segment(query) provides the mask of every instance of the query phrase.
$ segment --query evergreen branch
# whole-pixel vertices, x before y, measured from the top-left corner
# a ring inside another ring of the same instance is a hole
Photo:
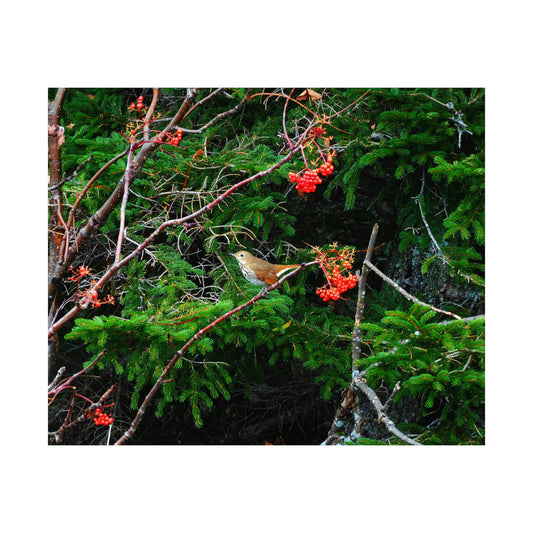
[[[307,263],[303,263],[293,270],[282,277],[274,284],[267,287],[252,298],[222,315],[203,328],[194,335],[178,350],[175,349],[169,338],[167,341],[175,350],[175,354],[163,370],[160,376],[147,394],[138,410],[136,415],[130,426],[117,441],[114,445],[121,445],[133,435],[142,419],[149,404],[169,374],[176,364],[193,344],[220,323],[258,301],[277,288],[288,278],[297,274],[301,269],[318,263],[318,261],[314,261]]]
[[[267,176],[285,164],[298,150],[311,128],[316,124],[312,122],[302,135],[291,151],[277,163],[273,165],[269,168],[239,182],[235,184],[208,204],[194,212],[182,218],[169,220],[163,223],[134,250],[120,261],[116,261],[102,276],[92,287],[92,291],[99,291],[104,285],[117,271],[134,258],[143,250],[164,230],[168,227],[181,225],[186,227],[192,225],[196,225],[196,222],[189,222],[200,216],[207,211],[211,210],[228,196],[241,187],[258,179]],[[62,317],[49,327],[48,336],[50,338],[82,310],[87,308],[91,303],[90,298],[84,297],[68,312]],[[93,224],[95,227],[100,224],[97,218],[99,211],[90,219],[94,220]]]
[[[377,274],[386,282],[406,298],[409,300],[431,309],[439,313],[445,314],[453,317],[458,320],[462,320],[460,316],[454,313],[442,310],[434,306],[421,301],[417,298],[408,293],[405,289],[401,288],[397,283],[387,276],[380,270],[369,261],[365,259],[364,264],[366,265]]]

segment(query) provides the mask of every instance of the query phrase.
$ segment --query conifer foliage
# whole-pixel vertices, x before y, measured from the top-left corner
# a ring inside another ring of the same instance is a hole
[[[482,89],[219,89],[62,89],[49,91],[49,433],[51,443],[95,444],[208,442],[212,443],[479,444],[484,442],[484,97]],[[243,248],[271,262],[301,265],[274,285],[263,288],[247,283],[230,253]],[[367,243],[376,221],[380,225],[379,242]]]

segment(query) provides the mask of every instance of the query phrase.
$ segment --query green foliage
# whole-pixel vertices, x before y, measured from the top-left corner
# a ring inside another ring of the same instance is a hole
[[[426,230],[416,199],[421,202],[423,213],[435,238],[440,246],[451,276],[460,272],[475,283],[481,283],[481,266],[477,259],[459,261],[454,254],[457,248],[469,247],[480,253],[484,244],[484,114],[478,112],[481,104],[479,90],[447,89],[435,89],[429,94],[421,90],[387,89],[374,89],[367,95],[365,110],[359,116],[358,121],[349,121],[342,114],[333,122],[339,129],[349,132],[344,142],[347,146],[343,153],[343,166],[326,190],[329,195],[339,186],[345,194],[345,209],[353,209],[356,205],[357,193],[366,178],[382,183],[373,204],[393,195],[398,214],[398,225],[405,229],[400,234],[399,250],[404,251],[413,246],[432,255],[433,244]],[[477,144],[471,153],[465,149],[469,135],[464,133],[460,150],[458,146],[454,111],[445,106],[446,102],[452,102],[455,109],[461,109]],[[372,132],[379,132],[389,136],[377,141],[372,138]]]
[[[401,382],[401,389],[393,401],[397,402],[406,396],[415,397],[421,406],[420,421],[427,420],[426,424],[417,428],[425,437],[428,443],[483,443],[483,437],[485,360],[484,355],[484,319],[480,318],[469,322],[458,321],[439,323],[434,322],[435,312],[426,307],[415,304],[407,312],[397,311],[388,311],[379,324],[373,323],[360,324],[371,354],[359,362],[361,368],[366,370],[367,383],[374,388],[382,383],[391,390],[396,382]],[[430,425],[434,426],[431,431],[427,429]]]
[[[484,241],[484,121],[481,89],[372,89],[356,106],[352,105],[366,89],[325,89],[322,101],[286,107],[286,126],[290,139],[307,127],[311,109],[316,116],[333,115],[325,127],[337,154],[334,174],[326,179],[315,194],[300,199],[287,179],[288,172],[305,168],[300,154],[272,174],[243,187],[197,218],[195,228],[170,227],[108,283],[118,305],[86,311],[65,334],[65,341],[79,350],[78,358],[87,364],[104,350],[98,364],[103,380],[120,376],[131,384],[130,407],[135,410],[180,348],[209,323],[256,294],[261,288],[245,283],[235,260],[227,254],[242,246],[275,262],[296,263],[313,259],[307,244],[322,246],[334,241],[364,248],[372,224],[383,217],[377,206],[388,202],[393,213],[378,257],[390,263],[400,254],[418,253],[422,258],[416,274],[428,279],[442,267],[458,286],[483,283]],[[164,421],[169,403],[185,408],[198,429],[228,404],[238,389],[248,391],[251,383],[289,364],[317,382],[324,400],[333,400],[351,381],[353,316],[357,292],[352,291],[334,305],[325,305],[314,292],[325,281],[320,271],[307,268],[269,296],[219,324],[192,344],[167,377],[155,399],[156,415]],[[434,312],[415,305],[408,310],[402,296],[373,282],[367,296],[365,321],[361,326],[368,352],[360,363],[371,386],[403,384],[395,402],[414,399],[420,410],[417,422],[410,428],[430,443],[477,443],[483,439],[483,321],[437,324]],[[251,98],[240,113],[226,116],[199,134],[185,134],[178,148],[161,147],[152,153],[131,188],[126,214],[127,235],[122,256],[134,249],[164,220],[192,213],[238,182],[277,163],[288,149],[283,129],[284,98]],[[62,148],[63,170],[70,179],[63,185],[64,205],[71,205],[101,167],[128,147],[123,135],[133,115],[126,108],[141,92],[149,100],[149,90],[69,89],[61,115],[67,138]],[[120,215],[117,208],[76,260],[101,274],[112,262]],[[82,200],[74,222],[78,231],[109,196],[125,172],[126,158],[122,157],[101,174]],[[180,126],[193,130],[234,107],[247,90],[230,89],[199,107]],[[185,90],[164,88],[155,129],[163,126],[182,104]],[[464,133],[461,148],[449,101],[463,113],[471,135]],[[442,252],[438,254],[423,222],[417,201]],[[372,137],[373,131],[388,135],[381,140]],[[375,444],[379,441],[360,439],[356,444]],[[210,91],[201,89],[198,102]]]

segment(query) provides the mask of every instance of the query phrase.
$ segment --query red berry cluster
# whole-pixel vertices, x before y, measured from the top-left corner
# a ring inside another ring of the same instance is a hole
[[[351,269],[353,252],[346,248],[338,251],[335,244],[332,250],[326,251],[317,250],[317,258],[324,273],[327,280],[327,284],[317,289],[316,294],[322,298],[326,303],[329,300],[338,300],[343,293],[355,287],[358,282],[358,277],[350,272],[346,275],[344,274]]]
[[[334,167],[332,163],[333,159],[333,158],[332,154],[328,154],[326,162],[323,162],[320,167],[319,166],[318,172],[324,176],[327,176],[332,174],[334,170]]]
[[[306,169],[302,175],[296,173],[290,172],[289,175],[289,180],[292,182],[297,182],[296,190],[301,191],[305,193],[316,192],[316,185],[322,183],[322,179],[317,175],[319,174],[318,170],[314,169]]]
[[[168,134],[170,133],[165,134],[162,138],[162,142],[170,144],[174,146],[178,146],[182,138],[183,133],[182,130],[178,129],[174,134]]]
[[[92,269],[83,265],[78,266],[80,267],[74,268],[70,265],[69,269],[73,274],[71,277],[67,278],[69,281],[73,281],[78,282],[81,278],[91,274],[92,273]]]
[[[323,128],[319,126],[312,128],[310,132],[310,135],[316,137],[321,137],[325,135],[326,134],[326,130]]]
[[[329,300],[338,300],[341,296],[341,294],[355,287],[358,281],[358,279],[356,275],[350,273],[345,277],[339,272],[328,278],[327,277],[329,286],[324,286],[317,289],[316,293],[326,302]]]
[[[144,106],[143,101],[144,97],[143,96],[139,96],[137,100],[137,103],[134,102],[130,104],[129,109],[132,110],[138,110],[140,111]]]
[[[85,297],[90,303],[92,308],[99,307],[103,304],[115,304],[114,296],[108,295],[103,299],[99,299],[97,291],[91,288],[85,292]]]
[[[95,425],[101,425],[106,426],[112,424],[114,420],[112,417],[105,413],[98,406],[94,412],[89,415],[89,417],[95,416],[94,417],[94,421]]]
[[[317,168],[313,169],[307,168],[301,175],[301,170],[299,173],[289,172],[289,182],[297,182],[296,190],[306,193],[316,192],[316,185],[323,183],[320,175],[325,176],[323,177],[330,175],[334,169],[332,162],[333,158],[333,154],[328,154],[326,160]]]

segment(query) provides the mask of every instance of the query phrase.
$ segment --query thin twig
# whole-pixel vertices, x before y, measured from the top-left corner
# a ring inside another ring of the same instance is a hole
[[[106,353],[106,350],[103,350],[95,357],[92,362],[80,371],[73,375],[64,382],[59,385],[60,386],[55,386],[51,388],[49,386],[49,394],[53,394],[54,396],[50,402],[51,403],[59,393],[66,388],[77,378],[88,370],[95,365],[98,360]]]
[[[115,263],[119,263],[122,246],[122,243],[124,238],[125,226],[126,210],[132,174],[133,154],[133,146],[130,145],[124,177],[124,187],[121,206],[120,215],[119,231],[115,255]]]
[[[288,144],[289,148],[292,148],[292,144],[290,139],[287,133],[286,124],[286,110],[290,99],[286,99],[285,102],[283,110],[282,123],[285,138]],[[289,97],[291,96],[294,89],[293,89],[289,95]]]
[[[187,133],[200,134],[206,131],[210,127],[217,122],[222,119],[230,116],[234,114],[244,106],[248,99],[253,89],[248,89],[248,90],[245,96],[236,106],[231,109],[221,113],[217,115],[211,120],[198,129],[192,130],[186,130]],[[176,126],[168,126],[165,130],[174,128]]]
[[[486,318],[484,314],[474,316],[461,318],[459,319],[466,323],[482,318]],[[455,322],[455,320],[446,320],[448,321],[443,321],[438,323],[439,326],[443,326],[451,324]]]
[[[397,381],[397,382],[394,387],[392,392],[383,407],[383,412],[387,412],[394,398],[397,394],[401,388],[401,381]]]
[[[442,259],[444,263],[448,264],[448,262],[440,247],[438,243],[434,237],[425,217],[422,207],[421,201],[425,184],[425,167],[422,170],[422,179],[421,188],[418,196],[414,197],[415,200],[418,205],[421,217],[427,232],[438,254]]]
[[[91,154],[88,158],[83,161],[74,171],[72,174],[67,177],[62,179],[59,183],[52,186],[49,186],[48,189],[50,191],[54,190],[60,187],[66,183],[72,180],[78,176],[78,172],[88,163],[93,159],[93,155]]]
[[[188,112],[184,115],[183,120],[187,118],[195,109],[201,106],[206,102],[222,91],[223,91],[223,88],[218,88],[207,95],[207,96],[200,100],[190,108]]]

